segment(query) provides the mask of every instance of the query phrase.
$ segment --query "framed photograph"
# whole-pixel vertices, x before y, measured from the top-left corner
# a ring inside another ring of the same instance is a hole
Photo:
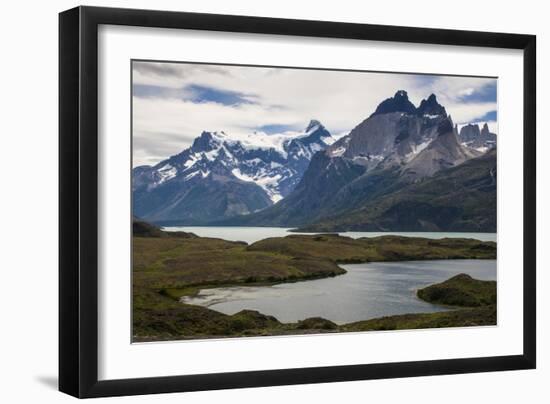
[[[60,13],[60,259],[59,390],[79,398],[479,372],[534,368],[536,363],[535,80],[536,39],[530,35],[478,32],[173,12],[80,7]]]

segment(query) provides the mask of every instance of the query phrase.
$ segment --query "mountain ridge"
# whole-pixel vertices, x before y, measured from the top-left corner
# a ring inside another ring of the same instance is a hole
[[[190,147],[175,155],[152,166],[139,166],[133,169],[132,185],[134,214],[147,220],[158,223],[178,220],[186,224],[194,224],[222,218],[251,213],[265,208],[277,202],[289,194],[299,182],[311,159],[316,152],[323,150],[334,140],[326,128],[317,120],[311,120],[305,131],[282,135],[256,134],[251,138],[235,139],[224,132],[212,132],[204,131],[195,139]]]
[[[483,224],[481,216],[463,221],[456,216],[462,212],[469,218],[476,209],[450,204],[440,206],[408,193],[408,202],[397,198],[405,190],[416,189],[420,193],[432,179],[436,178],[443,194],[453,194],[453,185],[442,180],[453,173],[453,169],[485,155],[496,157],[496,135],[490,133],[487,123],[480,129],[477,124],[464,125],[460,131],[434,93],[422,100],[417,107],[409,101],[407,91],[399,90],[394,96],[382,101],[371,115],[338,140],[317,120],[311,119],[303,132],[269,135],[256,132],[249,136],[233,136],[223,132],[202,132],[187,149],[153,166],[138,166],[133,171],[133,198],[134,214],[154,223],[165,225],[275,226],[309,228],[321,228],[325,231],[348,228],[417,230],[455,228],[462,226],[468,230],[496,228],[496,217],[490,209],[485,212],[490,216]],[[407,210],[420,212],[415,220],[412,214],[406,215]],[[477,192],[476,196],[487,203],[486,195]],[[369,207],[383,208],[375,215]],[[496,181],[495,188],[489,192],[496,200]],[[431,217],[449,221],[449,226]],[[395,200],[394,206],[388,202],[389,198]]]
[[[445,172],[481,156],[481,152],[461,143],[451,118],[433,94],[421,102],[419,108],[411,108],[406,91],[398,91],[393,98],[384,100],[372,115],[358,125],[346,136],[340,139],[323,151],[314,156],[300,183],[289,196],[276,205],[247,216],[237,216],[219,224],[227,225],[292,226],[303,229],[316,228],[316,223],[326,223],[329,217],[354,214],[367,206],[376,205],[377,201],[415,184],[420,184],[439,174],[445,176]],[[424,210],[427,217],[431,214],[450,217],[448,212],[439,210],[437,206],[413,204],[409,208]],[[327,225],[321,226],[324,231],[345,230],[344,222],[351,229],[354,225],[343,219],[333,228]],[[394,222],[393,227],[413,231],[423,227],[417,223],[409,222],[407,226],[402,227]],[[427,225],[423,228],[444,228],[439,222],[434,226]],[[453,188],[446,184],[445,192],[451,192]],[[363,228],[380,227],[363,224]],[[468,223],[468,229],[479,228]],[[482,225],[485,230],[493,225]],[[454,214],[461,209],[455,210],[449,209]]]

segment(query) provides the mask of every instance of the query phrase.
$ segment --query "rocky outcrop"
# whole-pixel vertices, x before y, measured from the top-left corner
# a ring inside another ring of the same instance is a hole
[[[459,140],[461,144],[467,147],[478,151],[485,152],[492,148],[496,147],[497,135],[489,131],[488,123],[484,123],[480,131],[479,124],[470,124],[463,126],[459,133]]]
[[[439,171],[459,165],[471,158],[479,156],[481,153],[463,147],[458,141],[450,118],[447,118],[440,122],[437,129],[438,135],[429,145],[409,162],[405,166],[402,170],[403,175],[415,180],[416,179],[432,176]]]
[[[447,113],[444,107],[438,103],[435,94],[431,94],[426,100],[422,100],[417,110],[417,114],[422,115],[435,116],[442,115],[446,117]]]
[[[416,112],[416,107],[409,100],[407,92],[403,90],[398,90],[394,96],[385,100],[379,104],[375,111],[372,115],[385,114],[399,112],[407,113],[411,114]]]

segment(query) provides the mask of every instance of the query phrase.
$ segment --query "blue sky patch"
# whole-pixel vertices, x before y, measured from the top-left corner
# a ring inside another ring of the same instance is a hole
[[[495,109],[494,111],[490,111],[475,120],[476,121],[497,121],[497,112]]]
[[[268,134],[282,133],[288,131],[295,130],[295,129],[292,125],[276,124],[267,124],[269,125],[264,125],[258,128],[258,130],[264,132]]]
[[[243,93],[226,90],[216,89],[212,87],[197,85],[191,85],[186,87],[186,90],[191,93],[191,100],[198,103],[211,102],[232,106],[242,104],[250,104],[254,103],[251,99],[253,96]]]
[[[180,89],[146,84],[133,84],[133,96],[141,98],[178,98],[198,103],[203,103],[212,102],[222,104],[227,106],[231,106],[243,104],[252,104],[255,96],[243,93],[216,89],[211,87],[196,85],[190,85]]]
[[[469,94],[460,97],[460,101],[467,103],[473,103],[482,102],[480,103],[489,102],[496,102],[497,98],[497,84],[496,80],[493,81]]]

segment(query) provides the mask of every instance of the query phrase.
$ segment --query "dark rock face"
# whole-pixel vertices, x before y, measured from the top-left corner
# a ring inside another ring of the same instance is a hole
[[[496,134],[490,132],[488,125],[485,122],[483,126],[480,131],[478,124],[469,124],[463,127],[462,128],[459,134],[459,140],[463,145],[476,150],[484,152],[492,148],[496,147],[496,142],[497,138]]]
[[[470,142],[480,137],[480,130],[478,125],[476,124],[469,124],[461,128],[459,135],[462,141],[465,142]]]
[[[341,155],[350,159],[358,156],[358,160],[366,160],[365,163],[373,160],[377,163],[387,156],[393,149],[397,139],[400,135],[402,140],[410,135],[410,129],[405,121],[401,112],[393,112],[391,113],[374,115],[370,118],[364,121],[354,128],[347,137],[341,139],[329,148],[328,154],[334,157],[339,157],[339,152],[343,147],[346,151]]]
[[[487,123],[484,123],[484,124],[480,133],[480,136],[485,137],[490,136],[489,128]]]
[[[397,112],[411,113],[411,114],[416,112],[416,107],[409,100],[407,92],[403,90],[399,90],[401,91],[397,91],[394,97],[386,99],[380,104],[378,106],[373,115],[390,113]]]
[[[200,136],[195,139],[192,146],[192,149],[207,152],[213,150],[217,146],[217,142],[215,140],[213,136],[210,132],[203,131]]]
[[[320,121],[319,121],[315,119],[311,119],[309,123],[306,128],[306,132],[310,132],[311,131],[317,127],[322,127],[324,128]]]
[[[431,94],[426,100],[422,100],[417,110],[417,114],[422,115],[428,115],[435,116],[440,115],[447,116],[447,112],[446,112],[445,108],[438,103],[435,95]]]
[[[427,148],[422,151],[403,167],[403,174],[413,180],[432,176],[438,171],[462,164],[467,160],[480,155],[461,146],[458,141],[450,118],[446,118],[438,124],[437,132],[438,136],[431,142]]]
[[[450,118],[440,121],[437,130],[438,136],[441,136],[446,134],[451,133],[454,135],[453,126],[452,122]]]

